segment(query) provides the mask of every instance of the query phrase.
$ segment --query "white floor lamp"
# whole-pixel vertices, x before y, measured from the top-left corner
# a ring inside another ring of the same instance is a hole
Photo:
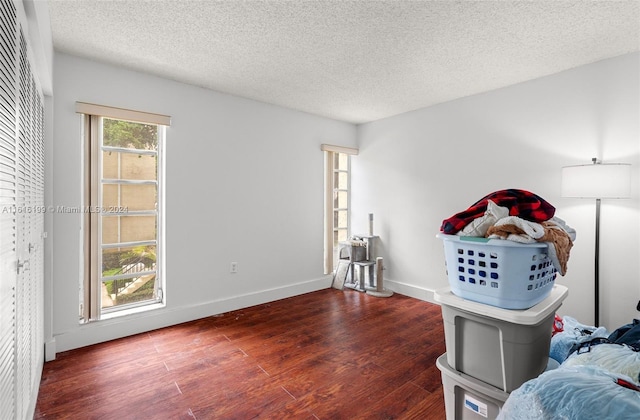
[[[599,327],[599,264],[600,208],[601,198],[630,198],[631,164],[616,163],[606,164],[599,163],[596,158],[592,158],[593,164],[562,167],[562,186],[561,193],[562,197],[589,198],[596,199],[595,251],[594,266],[594,325]]]

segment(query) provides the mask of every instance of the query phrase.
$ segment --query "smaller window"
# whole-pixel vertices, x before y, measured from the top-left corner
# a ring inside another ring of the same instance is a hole
[[[339,258],[339,244],[347,240],[350,233],[349,226],[350,214],[349,210],[350,202],[350,161],[351,155],[357,154],[357,149],[352,149],[335,146],[323,145],[322,149],[325,153],[325,256],[325,274],[331,273],[336,266]]]

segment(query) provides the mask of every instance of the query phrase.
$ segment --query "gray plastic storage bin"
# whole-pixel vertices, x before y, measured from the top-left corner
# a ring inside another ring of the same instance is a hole
[[[548,297],[538,304],[526,310],[508,310],[460,298],[451,292],[450,288],[437,290],[434,294],[434,299],[441,304],[444,326],[448,365],[453,369],[507,392],[512,391],[528,380],[536,377],[545,370],[548,360],[553,321],[556,311],[568,294],[566,286],[555,285]]]
[[[501,390],[469,376],[461,373],[451,368],[447,362],[447,355],[445,353],[437,359],[436,364],[441,372],[445,402],[446,416],[447,420],[491,420],[496,418],[509,395]]]

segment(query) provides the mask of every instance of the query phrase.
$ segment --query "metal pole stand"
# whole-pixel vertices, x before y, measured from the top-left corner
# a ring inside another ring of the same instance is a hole
[[[393,295],[393,291],[385,290],[383,286],[383,257],[376,257],[376,290],[367,290],[366,293],[373,296],[378,297],[389,297]]]

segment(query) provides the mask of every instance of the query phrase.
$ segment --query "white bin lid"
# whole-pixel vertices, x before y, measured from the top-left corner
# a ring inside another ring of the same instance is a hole
[[[439,289],[434,292],[434,300],[443,305],[454,307],[460,310],[487,317],[501,320],[512,323],[526,325],[537,325],[558,309],[568,294],[568,288],[555,283],[550,293],[543,301],[528,309],[521,310],[505,309],[485,304],[464,299],[454,294],[451,290],[449,286]]]

